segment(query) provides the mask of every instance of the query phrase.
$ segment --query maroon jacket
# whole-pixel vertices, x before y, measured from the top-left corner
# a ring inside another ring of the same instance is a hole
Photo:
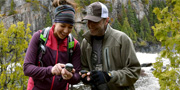
[[[51,72],[52,67],[57,63],[61,63],[65,64],[68,63],[67,44],[67,38],[57,41],[54,35],[53,36],[54,29],[54,25],[53,25],[49,33],[49,35],[46,46],[46,52],[44,55],[42,59],[43,65],[43,67],[39,67],[38,64],[38,57],[39,57],[38,53],[39,43],[40,31],[35,32],[32,38],[26,53],[24,64],[23,66],[24,74],[33,78],[34,82],[33,90],[65,90],[66,88],[67,83],[73,84],[77,84],[80,80],[80,75],[78,74],[81,69],[80,62],[80,45],[76,39],[74,37],[75,45],[73,51],[72,61],[71,62],[73,65],[76,71],[73,75],[73,77],[69,80],[65,80],[59,81],[59,80],[61,77],[61,75],[57,76],[53,76]],[[58,44],[59,42],[59,46]]]

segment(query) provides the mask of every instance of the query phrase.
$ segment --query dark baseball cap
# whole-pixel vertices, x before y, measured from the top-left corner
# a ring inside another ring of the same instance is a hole
[[[87,15],[82,19],[85,20],[89,20],[94,22],[98,22],[103,18],[107,18],[108,16],[108,10],[106,6],[100,2],[95,2],[91,4],[87,7]]]

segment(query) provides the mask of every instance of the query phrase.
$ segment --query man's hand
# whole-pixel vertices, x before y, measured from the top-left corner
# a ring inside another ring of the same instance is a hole
[[[101,71],[91,71],[91,76],[95,84],[98,85],[103,84],[109,82],[111,78],[108,74],[107,72]]]
[[[78,73],[81,75],[81,79],[84,84],[88,84],[92,83],[92,80],[90,78],[90,72],[85,70],[82,70]]]

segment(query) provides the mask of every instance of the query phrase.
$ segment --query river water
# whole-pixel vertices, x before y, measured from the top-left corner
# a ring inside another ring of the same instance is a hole
[[[160,88],[159,81],[158,83],[158,78],[155,78],[153,74],[152,75],[152,71],[153,67],[152,66],[150,67],[142,67],[142,68],[145,72],[146,75],[144,76],[140,76],[139,80],[136,81],[135,86],[136,90],[159,90]],[[157,53],[153,54],[147,53],[143,53],[137,52],[136,54],[138,59],[141,64],[146,63],[153,63],[156,61],[156,57],[159,55]]]

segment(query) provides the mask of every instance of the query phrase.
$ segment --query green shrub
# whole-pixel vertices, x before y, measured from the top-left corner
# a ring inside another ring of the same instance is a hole
[[[17,25],[13,24],[11,25],[9,29],[5,29],[4,26],[3,22],[1,22],[0,25],[0,62],[0,90],[25,90],[27,86],[28,77],[24,75],[23,69],[23,65],[25,53],[25,49],[27,49],[28,45],[28,43],[31,37],[30,32],[31,32],[29,28],[30,25],[28,23],[26,30],[23,22],[18,22]]]
[[[155,69],[153,73],[155,77],[159,78],[159,83],[161,87],[160,89],[163,90],[180,90],[180,55],[180,27],[179,23],[180,17],[180,13],[179,8],[180,10],[180,4],[179,0],[166,0],[167,6],[161,10],[160,8],[156,8],[152,11],[157,15],[157,19],[159,20],[159,23],[156,23],[155,26],[151,27],[153,28],[155,37],[160,41],[162,46],[166,48],[162,51],[161,51],[160,55],[157,59],[156,63],[153,65]],[[170,63],[166,64],[166,69],[164,69],[162,68],[163,64],[163,58],[164,58],[168,59]]]
[[[140,46],[146,46],[147,45],[146,41],[142,41],[138,44],[140,44]]]

